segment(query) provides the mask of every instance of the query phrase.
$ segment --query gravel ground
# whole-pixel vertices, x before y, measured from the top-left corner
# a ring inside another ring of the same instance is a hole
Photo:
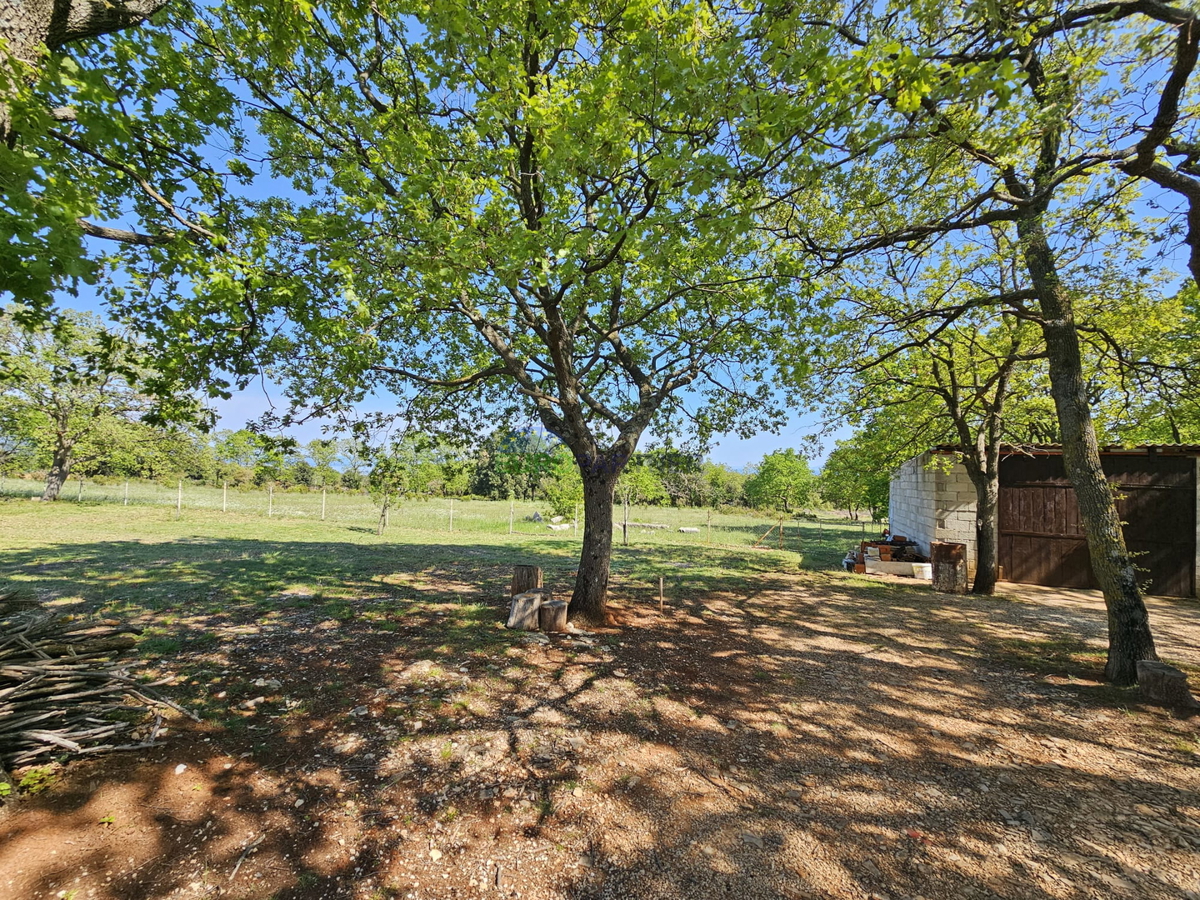
[[[196,726],[185,723],[155,752],[72,763],[48,790],[0,810],[0,898],[47,898],[470,898],[892,898],[1200,898],[1200,765],[1196,719],[1177,718],[1098,682],[1105,614],[1093,594],[1007,587],[1002,598],[947,597],[913,585],[833,573],[770,576],[743,593],[691,595],[665,609],[624,604],[620,629],[549,638],[500,632],[485,646],[442,645],[453,605],[384,632],[364,618],[317,621],[298,615],[282,626],[228,623],[228,641],[178,662],[181,693],[202,689],[229,702],[229,718]],[[1163,657],[1189,667],[1200,665],[1200,604],[1153,600],[1152,617]]]

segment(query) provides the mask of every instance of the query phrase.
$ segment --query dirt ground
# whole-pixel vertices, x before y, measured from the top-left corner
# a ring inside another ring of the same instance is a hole
[[[765,576],[751,589],[657,605],[624,603],[621,629],[548,638],[495,630],[488,642],[454,640],[454,604],[430,605],[379,627],[368,595],[337,620],[300,607],[272,619],[211,622],[221,639],[172,658],[178,699],[203,698],[209,711],[201,725],[178,719],[160,750],[71,763],[46,790],[0,809],[0,896],[7,900],[197,898],[790,898],[1200,898],[1200,761],[1197,721],[1139,705],[1135,695],[1099,683],[1104,609],[1093,594],[1026,589],[993,599],[957,597],[841,573]],[[1152,618],[1164,658],[1200,667],[1200,604],[1154,600]],[[488,613],[500,622],[504,603],[496,596]]]

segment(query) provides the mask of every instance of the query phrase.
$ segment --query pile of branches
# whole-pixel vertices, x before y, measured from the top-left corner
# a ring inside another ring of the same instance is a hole
[[[52,611],[14,591],[0,591],[0,768],[17,767],[65,753],[84,754],[152,746],[160,731],[165,709],[172,709],[191,718],[197,717],[153,692],[152,686],[134,680],[120,655],[134,646],[137,628],[106,621],[76,620]],[[153,725],[146,731],[138,729],[153,713]]]

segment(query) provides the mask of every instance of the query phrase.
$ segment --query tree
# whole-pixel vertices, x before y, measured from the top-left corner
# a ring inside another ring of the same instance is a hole
[[[744,505],[746,501],[745,491],[746,475],[723,464],[706,461],[701,466],[701,473],[705,486],[704,505],[715,508],[725,505]]]
[[[155,479],[170,477],[183,477],[204,482],[211,480],[216,474],[216,460],[202,435],[193,427],[157,426],[118,415],[105,414],[97,417],[93,425],[76,445],[73,454],[73,471],[83,477],[106,476]]]
[[[742,108],[737,79],[739,42],[729,20],[704,5],[653,3],[632,6],[596,0],[518,6],[485,0],[467,10],[459,3],[435,2],[415,10],[394,4],[329,3],[309,19],[289,8],[265,11],[247,4],[196,9],[194,51],[220,60],[228,76],[244,85],[277,170],[313,201],[272,204],[273,260],[247,277],[261,286],[259,316],[291,321],[268,345],[304,402],[344,403],[377,386],[407,396],[422,424],[477,432],[481,422],[520,420],[532,413],[571,453],[584,485],[584,543],[570,608],[573,618],[604,621],[611,552],[614,485],[646,430],[687,427],[702,439],[739,421],[758,420],[777,401],[761,383],[766,364],[761,337],[789,307],[776,259],[748,226],[755,187],[733,172],[728,111]],[[195,321],[229,321],[228,303],[200,295],[185,316]],[[207,330],[190,329],[194,343],[181,356],[211,359]],[[283,37],[287,49],[261,42],[264,32]]]
[[[897,467],[912,454],[910,442],[903,440],[897,448],[895,440],[887,441],[883,439],[887,431],[876,417],[869,417],[850,438],[838,441],[824,463],[818,477],[818,489],[822,498],[836,508],[845,509],[857,522],[859,510],[867,510],[874,521],[882,520],[888,514],[891,479]]]
[[[840,25],[844,83],[866,86],[867,95],[855,101],[873,115],[842,142],[844,166],[834,181],[842,224],[855,239],[831,242],[828,219],[823,234],[795,223],[787,225],[807,247],[838,261],[857,253],[918,250],[948,236],[965,236],[1009,222],[1017,235],[1028,291],[995,299],[1039,325],[1049,364],[1049,380],[1062,440],[1064,465],[1076,493],[1093,565],[1109,611],[1108,678],[1121,685],[1136,680],[1136,661],[1156,656],[1134,564],[1125,546],[1112,492],[1104,476],[1087,393],[1073,287],[1063,275],[1074,248],[1061,234],[1063,222],[1072,222],[1075,235],[1091,231],[1089,250],[1100,251],[1107,221],[1126,216],[1133,191],[1114,175],[1144,131],[1140,115],[1146,105],[1123,100],[1130,85],[1110,77],[1114,70],[1125,75],[1151,59],[1164,38],[1143,20],[1175,21],[1179,11],[1163,4],[1060,6],[1035,3],[954,7],[930,3],[855,8]]]
[[[15,322],[16,310],[11,305],[0,312],[0,354],[11,376],[0,384],[4,407],[36,429],[40,441],[50,447],[50,466],[42,500],[56,500],[71,471],[78,445],[107,417],[131,417],[148,408],[150,402],[130,385],[137,375],[134,348],[124,337],[107,331],[94,315],[72,312],[52,331],[28,331]]]
[[[991,595],[998,576],[999,528],[999,465],[1004,444],[1017,442],[1009,416],[1028,381],[1034,362],[1045,357],[1039,328],[1023,317],[995,310],[993,297],[1017,295],[1024,284],[1012,265],[1016,250],[998,227],[984,247],[964,241],[899,270],[891,265],[871,265],[869,259],[843,268],[833,277],[833,292],[844,299],[836,308],[830,339],[820,351],[817,367],[821,388],[808,390],[816,403],[829,393],[839,398],[832,413],[858,423],[868,416],[893,420],[894,430],[909,434],[908,456],[940,443],[954,443],[976,493],[976,569],[973,592]],[[866,495],[843,483],[843,498],[861,499]]]
[[[745,482],[745,493],[750,503],[756,507],[780,509],[789,514],[811,503],[815,493],[816,481],[805,458],[789,448],[765,455],[753,474]]]
[[[313,470],[313,483],[323,488],[339,480],[339,473],[335,467],[341,458],[341,450],[337,441],[328,439],[313,439],[305,447],[306,460]]]
[[[554,465],[554,451],[558,442],[542,430],[499,428],[489,434],[481,443],[475,455],[475,463],[470,480],[470,491],[494,499],[522,498],[532,500],[543,478],[549,475]]]

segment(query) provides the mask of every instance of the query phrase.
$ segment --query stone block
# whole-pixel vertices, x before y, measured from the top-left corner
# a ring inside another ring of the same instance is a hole
[[[1186,675],[1181,670],[1158,661],[1142,660],[1137,662],[1137,677],[1140,696],[1147,702],[1163,706],[1182,709],[1200,709],[1200,703],[1191,694]]]

